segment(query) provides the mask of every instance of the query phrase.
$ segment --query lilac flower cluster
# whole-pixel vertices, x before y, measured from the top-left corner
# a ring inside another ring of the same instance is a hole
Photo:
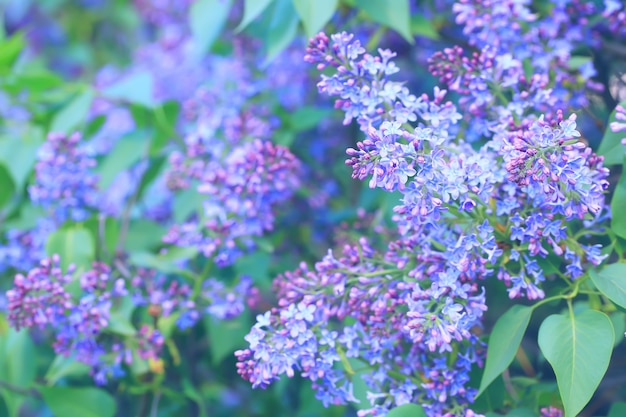
[[[171,159],[174,169],[170,175],[170,183],[177,187],[187,186],[189,178],[198,180],[197,191],[210,197],[204,203],[203,212],[199,214],[199,219],[172,227],[164,238],[165,242],[183,246],[197,246],[206,257],[214,257],[219,266],[232,263],[243,251],[254,246],[252,238],[272,229],[274,222],[274,206],[287,199],[298,185],[297,173],[299,168],[299,163],[287,148],[267,141],[256,140],[235,148],[225,156],[222,163],[205,163],[199,159],[193,159],[185,165],[176,154]]]
[[[176,322],[179,328],[184,329],[191,327],[199,320],[200,314],[192,297],[193,289],[186,283],[182,283],[177,280],[168,281],[165,276],[156,274],[155,270],[139,268],[131,280],[131,298],[134,305],[147,308],[148,314],[156,318],[163,317],[177,316]]]
[[[340,97],[335,101],[335,107],[345,111],[344,125],[356,118],[362,130],[366,131],[370,126],[377,127],[384,121],[412,122],[416,120],[418,115],[425,120],[433,122],[434,133],[446,136],[450,124],[461,117],[451,105],[441,103],[441,98],[429,102],[427,97],[412,96],[402,82],[391,81],[387,77],[400,71],[391,59],[397,55],[389,50],[379,50],[379,56],[372,56],[366,52],[354,35],[343,32],[332,35],[330,39],[324,34],[320,33],[310,41],[306,51],[305,60],[321,70],[329,66],[337,69],[332,76],[322,75],[322,80],[318,84],[318,92]]]
[[[5,233],[6,243],[0,245],[0,270],[3,271],[11,268],[18,271],[29,270],[37,265],[41,259],[45,258],[45,246],[48,236],[55,228],[54,222],[50,219],[43,218],[38,220],[36,224],[33,228],[24,230],[18,229],[10,229]]]
[[[626,30],[624,27],[623,22],[626,21],[626,9],[625,5],[621,2],[617,0],[604,0],[604,9],[602,13],[603,17],[605,17],[607,21],[609,30],[613,33],[617,35],[622,37],[626,37]]]
[[[550,108],[563,100],[552,88],[554,64],[564,57],[553,57],[528,80],[522,60],[500,50],[509,47],[516,53],[523,27],[537,19],[526,10],[527,1],[490,5],[475,11],[476,2],[460,2],[461,21],[472,21],[467,30],[476,45],[486,42],[493,24],[498,28],[505,16],[510,37],[467,58],[458,46],[436,54],[430,69],[454,90],[462,93],[461,103],[477,121],[463,132],[456,106],[445,99],[446,91],[435,88],[433,97],[412,95],[404,85],[387,78],[397,72],[391,51],[379,51],[377,58],[366,53],[359,41],[349,34],[318,35],[310,42],[305,59],[321,70],[330,66],[336,71],[322,76],[318,91],[338,98],[334,104],[346,113],[345,123],[356,119],[367,138],[347,150],[353,178],[369,181],[369,186],[402,193],[400,203],[394,210],[400,238],[391,242],[381,256],[362,238],[357,246],[346,245],[341,259],[330,253],[310,271],[305,265],[274,280],[279,298],[278,307],[260,316],[247,338],[250,348],[237,352],[239,373],[258,387],[265,387],[282,375],[293,376],[296,371],[311,380],[319,398],[329,405],[355,402],[351,378],[354,359],[367,366],[360,376],[369,388],[370,409],[361,411],[359,415],[384,415],[389,408],[408,402],[420,403],[431,417],[476,415],[468,407],[475,392],[467,386],[471,364],[482,364],[484,349],[475,332],[487,307],[482,281],[491,277],[500,279],[507,285],[510,297],[544,298],[541,282],[554,277],[545,275],[538,261],[550,253],[563,257],[565,272],[556,274],[574,280],[583,275],[583,262],[598,265],[604,257],[598,245],[591,245],[569,234],[566,226],[576,220],[593,229],[604,212],[608,172],[599,157],[577,140],[576,115],[564,119],[562,111]],[[468,19],[471,13],[501,13],[498,18]],[[482,139],[483,146],[471,146],[472,135]]]
[[[457,16],[457,22],[462,23],[470,44],[480,49],[468,56],[460,46],[447,48],[433,55],[430,61],[430,71],[452,90],[460,93],[464,96],[459,103],[472,117],[468,119],[470,136],[483,136],[516,125],[528,118],[531,123],[538,113],[550,117],[554,109],[570,109],[588,105],[588,98],[582,93],[584,87],[594,90],[601,90],[602,86],[592,81],[595,71],[591,59],[574,69],[570,67],[570,59],[576,46],[586,42],[596,47],[595,34],[588,22],[595,8],[588,2],[558,2],[544,15],[530,13],[530,1],[464,1],[456,2],[453,9]]]
[[[508,179],[523,187],[524,191],[538,203],[546,205],[554,212],[565,216],[566,221],[576,217],[583,219],[586,213],[599,214],[604,205],[604,193],[608,187],[608,169],[602,166],[602,158],[592,153],[590,149],[574,138],[581,135],[576,129],[576,116],[572,115],[567,119],[558,122],[558,128],[553,127],[541,118],[528,129],[513,139],[511,153],[504,157],[505,166],[509,174]]]
[[[77,360],[90,366],[92,375],[96,383],[103,384],[110,378],[122,377],[125,373],[121,365],[131,363],[134,349],[142,359],[156,358],[164,342],[163,338],[157,330],[145,325],[137,332],[134,338],[127,338],[123,341],[116,340],[108,331],[112,307],[128,294],[124,279],[115,277],[109,266],[99,262],[94,262],[92,268],[79,276],[78,281],[81,292],[77,299],[75,291],[69,289],[75,281],[74,267],[70,266],[65,273],[60,266],[60,259],[58,254],[41,261],[38,267],[31,269],[27,275],[17,274],[14,281],[14,287],[6,293],[8,304],[8,319],[16,329],[37,327],[51,329],[55,336],[53,347],[57,354],[72,356]]]
[[[98,178],[92,171],[96,164],[95,160],[86,153],[80,146],[81,134],[77,132],[70,135],[58,133],[50,133],[40,149],[35,169],[35,182],[29,189],[31,200],[36,204],[49,210],[52,217],[58,225],[68,220],[79,221],[85,220],[89,215],[90,210],[96,205],[97,197],[96,193]]]
[[[253,307],[255,303],[255,292],[252,286],[252,279],[248,276],[242,275],[237,284],[231,288],[226,287],[224,283],[215,279],[208,279],[203,283],[204,289],[202,293],[203,302],[207,304],[206,311],[208,314],[219,320],[227,320],[240,316],[246,307]]]
[[[392,407],[410,402],[420,403],[433,415],[439,415],[472,401],[475,392],[465,386],[472,363],[481,362],[483,348],[471,331],[484,311],[484,294],[469,296],[476,289],[469,285],[422,276],[418,266],[420,259],[414,258],[414,242],[396,241],[382,257],[362,238],[357,246],[346,245],[342,258],[334,258],[332,251],[310,271],[306,265],[275,279],[275,287],[279,297],[279,307],[259,316],[256,324],[246,339],[250,344],[250,348],[237,352],[239,373],[256,387],[264,387],[284,374],[290,377],[297,371],[311,380],[318,397],[325,405],[355,403],[353,380],[356,374],[367,384],[371,408],[360,411],[359,416],[382,416]],[[460,353],[447,363],[441,352],[452,350],[452,343]],[[439,293],[439,299],[425,295],[424,289]],[[348,317],[356,322],[350,325],[343,321]],[[366,370],[354,371],[357,366]],[[464,297],[453,299],[464,292]]]

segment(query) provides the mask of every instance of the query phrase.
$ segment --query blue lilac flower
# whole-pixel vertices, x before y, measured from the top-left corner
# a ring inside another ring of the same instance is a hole
[[[204,282],[204,290],[202,295],[205,300],[204,303],[208,304],[206,310],[208,314],[220,320],[227,320],[239,316],[244,310],[246,306],[246,301],[250,294],[252,287],[252,281],[250,277],[246,276],[242,276],[239,281],[233,288],[229,289],[220,281],[213,279],[209,279]]]
[[[121,367],[122,359],[128,364],[132,357],[127,349],[115,343],[110,347],[104,334],[108,326],[113,303],[128,294],[124,280],[113,276],[111,269],[103,263],[94,262],[91,269],[80,275],[78,281],[80,292],[67,289],[73,281],[74,266],[70,266],[65,272],[61,269],[59,256],[55,255],[41,261],[38,267],[31,269],[27,275],[17,274],[14,280],[14,287],[6,293],[9,323],[17,329],[37,327],[50,329],[55,337],[53,347],[56,353],[67,356],[71,355],[77,360],[90,366],[92,375],[97,384],[105,384],[108,378],[122,376],[124,372]],[[158,331],[145,327],[137,333],[136,343],[139,355],[144,358],[154,357],[163,344],[163,339]],[[108,352],[117,352],[114,362],[109,361]]]
[[[55,230],[55,223],[50,219],[41,217],[33,228],[24,230],[13,228],[9,229],[5,235],[6,242],[0,245],[0,270],[4,270],[11,268],[18,271],[29,270],[36,266],[45,256],[45,244],[50,233]]]
[[[540,119],[532,125],[524,134],[513,139],[511,153],[505,157],[506,168],[510,174],[508,179],[517,182],[534,201],[536,205],[548,207],[555,213],[562,214],[567,220],[576,217],[583,219],[586,213],[597,215],[602,210],[604,203],[604,194],[608,186],[608,169],[602,166],[603,158],[595,155],[583,144],[575,140],[580,134],[576,129],[576,118],[573,114],[567,119],[559,122],[558,127],[554,127]]]
[[[92,171],[96,163],[80,146],[81,134],[76,132],[70,135],[58,133],[50,133],[46,141],[40,148],[35,169],[35,183],[28,188],[32,202],[49,210],[52,217],[58,224],[68,220],[81,221],[87,218],[91,209],[95,206],[97,197],[96,193],[98,177]]]
[[[197,188],[199,193],[210,197],[205,200],[199,223],[194,222],[172,227],[164,238],[165,242],[183,246],[194,245],[207,257],[214,257],[219,265],[227,265],[253,245],[252,238],[272,229],[275,216],[274,211],[277,204],[286,200],[298,186],[297,173],[300,164],[287,148],[264,141],[256,140],[234,149],[225,158],[221,166],[217,164],[191,166],[191,173],[198,176],[200,183]],[[185,178],[185,174],[180,174],[175,171],[175,178]]]

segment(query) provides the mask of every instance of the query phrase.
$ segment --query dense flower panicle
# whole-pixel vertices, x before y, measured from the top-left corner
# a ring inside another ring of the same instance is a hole
[[[468,37],[470,44],[481,47],[487,44],[493,45],[500,50],[511,50],[520,40],[523,22],[533,22],[538,17],[529,10],[531,0],[478,0],[460,0],[452,6],[456,17],[456,23],[463,25],[463,31]]]
[[[90,366],[92,375],[96,383],[103,384],[111,377],[123,376],[122,362],[129,364],[133,356],[123,342],[110,344],[103,330],[108,327],[113,304],[128,294],[125,282],[122,278],[114,278],[111,268],[100,262],[94,262],[91,269],[81,274],[78,280],[81,292],[79,296],[75,296],[75,291],[70,292],[67,287],[73,280],[73,265],[65,273],[60,266],[60,259],[57,254],[52,257],[42,260],[39,267],[33,268],[27,275],[17,274],[14,281],[14,287],[7,292],[8,319],[15,328],[32,327],[49,328],[55,335],[53,346],[56,353],[68,356],[73,355],[75,359]],[[133,341],[141,357],[153,359],[163,344],[163,339],[159,332],[147,327],[140,330]],[[115,357],[111,363],[110,352],[115,353]]]
[[[193,161],[187,166],[179,165],[176,159],[172,159],[174,167],[190,173],[192,179],[195,174],[199,183],[197,189],[200,194],[210,196],[204,202],[203,212],[199,214],[199,222],[191,222],[173,226],[164,238],[164,242],[185,246],[197,246],[206,257],[214,257],[219,264],[227,265],[253,244],[252,238],[272,229],[275,221],[275,206],[289,198],[298,186],[299,163],[287,148],[267,141],[256,140],[234,148],[223,160],[222,164],[210,163],[205,165],[198,161]],[[170,181],[179,186],[186,185],[185,179],[186,175],[175,173]]]
[[[14,280],[14,288],[6,292],[9,313],[8,319],[18,330],[24,327],[28,328],[36,326],[43,327],[48,324],[53,324],[58,320],[62,320],[67,309],[72,306],[71,296],[64,288],[72,279],[73,267],[64,273],[60,267],[60,260],[58,256],[53,256],[52,258],[41,261],[39,267],[32,268],[27,275],[17,274]]]
[[[568,220],[576,217],[583,219],[587,213],[598,215],[604,206],[604,194],[608,187],[608,169],[602,166],[603,157],[595,155],[590,149],[574,138],[581,135],[576,129],[576,116],[572,115],[567,119],[558,121],[558,127],[554,127],[541,118],[526,131],[512,139],[510,153],[505,156],[506,168],[510,175],[508,179],[520,185],[537,206],[550,208],[554,214],[561,214]]]
[[[449,250],[459,254],[456,259],[449,253],[450,266],[442,253],[435,262],[454,276],[437,279],[434,264],[422,273],[421,258],[414,259],[417,241],[402,240],[391,244],[388,252],[380,256],[363,237],[356,246],[345,245],[342,257],[336,258],[331,252],[311,270],[303,263],[299,269],[277,277],[274,284],[279,298],[278,307],[257,318],[257,323],[246,339],[251,345],[248,349],[237,352],[239,373],[255,385],[263,388],[283,374],[293,376],[297,370],[311,381],[319,399],[327,405],[356,402],[343,356],[357,360],[373,368],[360,374],[372,393],[369,398],[372,408],[362,411],[360,415],[383,416],[391,407],[417,401],[432,415],[437,415],[455,404],[465,404],[473,398],[474,391],[466,386],[471,364],[481,360],[483,353],[476,354],[477,338],[469,330],[478,324],[484,310],[484,295],[472,281],[487,270],[478,271],[469,258],[461,259],[461,249]],[[440,353],[452,350],[452,344],[462,352],[451,367]],[[478,253],[492,245],[477,238],[474,242]],[[427,375],[428,382],[414,383],[417,375]],[[348,316],[357,322],[353,325],[339,324]],[[406,379],[389,376],[393,370],[406,375]],[[464,247],[470,243],[462,240],[457,247]],[[483,228],[484,238],[491,232],[488,228]],[[343,363],[344,369],[338,368],[335,364]]]
[[[335,68],[317,84],[321,93],[340,97],[335,105],[346,112],[346,123],[356,118],[367,138],[347,150],[353,178],[370,181],[368,185],[403,194],[394,219],[403,238],[391,243],[385,256],[378,255],[362,240],[358,248],[347,245],[341,259],[330,253],[310,271],[305,265],[276,279],[279,307],[261,317],[248,338],[250,349],[238,353],[240,373],[257,384],[266,385],[283,373],[290,376],[296,369],[310,376],[300,360],[321,350],[322,332],[347,330],[349,326],[337,324],[349,316],[361,327],[360,342],[374,340],[378,346],[400,346],[389,340],[389,332],[412,344],[414,350],[398,354],[404,358],[414,353],[425,355],[450,372],[445,355],[460,348],[479,349],[473,329],[479,327],[487,304],[481,281],[495,276],[507,285],[510,298],[543,299],[542,282],[548,279],[537,261],[551,252],[564,258],[565,275],[573,280],[583,275],[584,262],[597,265],[604,259],[599,246],[569,238],[567,223],[579,219],[592,229],[603,212],[608,172],[597,155],[577,140],[575,116],[565,119],[558,107],[571,100],[575,84],[567,66],[573,43],[582,39],[564,29],[570,22],[565,10],[584,16],[591,10],[577,3],[573,12],[559,2],[547,17],[531,14],[528,0],[500,2],[458,2],[454,9],[472,44],[481,48],[468,58],[459,46],[443,50],[430,60],[430,70],[452,90],[461,94],[460,105],[470,117],[463,137],[457,124],[461,118],[454,105],[443,101],[447,91],[435,89],[434,98],[412,96],[403,84],[390,82],[386,77],[397,71],[390,51],[381,51],[378,57],[369,56],[352,34],[341,33],[327,37],[323,32],[310,41],[305,60],[321,68]],[[451,392],[434,383],[370,393],[373,408],[359,415],[376,415],[404,401],[375,402],[395,392],[405,392],[402,398],[422,404],[429,415],[460,415],[443,413],[450,395],[460,395],[470,404],[474,397],[465,387],[470,363],[482,362],[481,355],[469,354],[467,370],[442,377],[457,384]],[[315,308],[317,327],[289,323],[282,315],[293,306]],[[283,350],[293,339],[278,342],[275,335],[298,337],[291,325],[307,333],[307,343],[293,351]],[[381,359],[377,382],[393,380]],[[340,349],[349,357],[369,358],[372,351],[351,354],[350,345]],[[275,366],[264,362],[270,351],[284,355]],[[315,385],[323,398],[322,385],[335,392],[345,392],[328,382]],[[566,34],[567,46],[549,40],[562,31]],[[482,146],[469,146],[468,141],[493,138]],[[492,44],[493,33],[504,30],[505,35]],[[581,68],[585,79],[593,75],[591,70]],[[310,327],[320,342],[310,342]],[[351,401],[344,394],[331,401]],[[546,61],[534,63],[545,51]],[[529,75],[528,62],[537,65]],[[424,371],[404,370],[405,375]]]
[[[81,221],[86,219],[90,209],[95,206],[97,199],[97,186],[98,178],[92,171],[96,163],[80,146],[81,134],[76,132],[69,136],[61,133],[50,133],[45,143],[41,146],[35,168],[35,182],[29,189],[31,200],[36,204],[50,210],[53,218],[58,223],[62,223],[67,220]]]
[[[530,2],[526,0],[496,1],[489,0],[465,1],[456,2],[454,9],[459,23],[464,23],[464,31],[469,37],[469,43],[480,49],[468,56],[460,46],[450,47],[434,54],[429,63],[431,72],[447,85],[450,90],[457,91],[463,95],[459,102],[462,109],[467,111],[468,132],[471,138],[477,136],[490,136],[497,125],[501,129],[534,121],[537,114],[552,115],[553,109],[575,109],[588,105],[588,98],[583,89],[602,90],[603,86],[590,79],[596,74],[591,60],[575,68],[570,65],[571,52],[580,44],[587,42],[597,47],[596,34],[588,23],[595,10],[589,2],[574,1],[568,2],[556,2],[550,10],[541,15],[530,13]]]
[[[415,97],[402,82],[391,81],[387,77],[399,71],[392,59],[396,54],[388,50],[379,50],[379,55],[375,57],[366,53],[359,40],[354,39],[354,35],[343,32],[333,35],[330,39],[322,32],[311,40],[307,49],[306,61],[313,64],[317,63],[317,69],[324,69],[327,65],[337,69],[331,77],[322,74],[322,80],[318,84],[319,91],[330,96],[339,96],[334,105],[345,112],[344,125],[356,118],[361,128],[365,133],[371,127],[377,127],[384,121],[396,121],[403,123],[416,121],[418,116],[427,121],[431,121],[434,129],[438,129],[438,133],[447,133],[447,126],[461,118],[453,105],[441,102],[435,93],[435,100],[429,102],[427,97]]]

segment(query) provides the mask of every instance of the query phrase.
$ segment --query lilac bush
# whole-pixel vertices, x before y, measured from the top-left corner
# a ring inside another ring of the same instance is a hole
[[[625,409],[621,361],[626,323],[624,290],[626,225],[620,211],[626,203],[623,169],[626,122],[623,81],[625,9],[619,1],[456,0],[398,1],[219,0],[104,2],[8,2],[1,45],[0,204],[0,415],[189,416],[228,415],[451,417],[618,415]]]

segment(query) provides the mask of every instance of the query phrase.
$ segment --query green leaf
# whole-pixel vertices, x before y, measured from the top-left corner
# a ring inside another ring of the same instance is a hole
[[[626,402],[614,402],[609,411],[609,413],[607,417],[621,417],[626,416]]]
[[[113,84],[103,89],[102,93],[104,97],[114,100],[121,100],[127,102],[141,105],[151,109],[155,104],[153,89],[154,84],[152,74],[147,71],[140,71],[125,77]]]
[[[43,141],[43,132],[39,129],[29,129],[24,136],[16,137],[5,137],[0,140],[0,161],[4,162],[14,180],[17,189],[22,189],[26,182],[31,172],[37,158],[37,154],[39,147]]]
[[[178,223],[182,223],[186,221],[191,214],[203,211],[202,210],[202,206],[205,196],[197,192],[196,187],[190,187],[190,188],[183,190],[177,194],[173,202],[173,212],[174,220]]]
[[[266,52],[267,56],[264,65],[268,64],[293,41],[296,35],[299,18],[291,0],[275,0],[269,13],[269,17],[265,23],[263,38],[267,50]]]
[[[530,320],[533,311],[531,307],[515,305],[499,318],[495,324],[489,339],[487,355],[485,367],[479,390],[477,396],[484,392],[491,382],[503,372],[510,365],[514,358]]]
[[[347,358],[347,363],[342,361],[344,369],[351,376],[350,378],[353,385],[353,392],[354,396],[359,402],[354,405],[358,410],[371,409],[371,404],[367,397],[367,393],[370,389],[362,377],[360,373],[354,373],[354,369],[359,369],[363,364],[355,358]]]
[[[245,313],[231,320],[218,320],[209,315],[205,318],[204,323],[208,332],[211,345],[211,349],[212,363],[216,366],[222,362],[222,360],[228,356],[232,356],[234,351],[247,345],[244,338],[248,333],[252,325],[249,315]]]
[[[165,339],[169,339],[176,329],[177,328],[176,323],[180,316],[180,312],[176,312],[167,316],[162,316],[158,318],[157,328],[161,334]]]
[[[310,106],[304,106],[289,114],[288,119],[289,128],[297,132],[308,130],[313,128],[320,124],[325,119],[331,116],[332,110],[325,108]]]
[[[136,330],[131,321],[132,314],[135,308],[135,305],[129,296],[121,298],[120,302],[111,309],[109,322],[107,328],[111,332],[126,336],[132,336],[136,334]]]
[[[53,117],[50,130],[54,132],[70,133],[79,125],[85,121],[92,102],[94,98],[94,90],[88,89],[76,96]]]
[[[27,330],[23,329],[18,332],[11,328],[6,330],[4,334],[0,331],[0,380],[4,381],[19,387],[25,388],[29,388],[35,379],[36,373],[36,361],[32,359],[36,357],[35,347]],[[25,397],[18,396],[8,391],[0,389],[0,393],[3,397],[8,410],[11,417],[17,417],[21,406]]]
[[[316,35],[332,17],[338,5],[338,0],[293,0],[293,3],[303,23],[307,36],[312,37]]]
[[[243,30],[265,10],[274,0],[245,0],[244,5],[244,14],[242,20],[235,30],[235,32],[239,32]]]
[[[597,289],[603,293],[607,297],[616,304],[623,308],[626,308],[626,264],[620,263],[616,263],[608,265],[599,271],[595,270],[590,270],[590,276]]]
[[[424,16],[419,14],[416,14],[411,17],[411,30],[412,34],[422,36],[430,39],[437,40],[440,38],[439,34],[431,19],[429,19]]]
[[[125,242],[125,249],[130,252],[139,251],[145,251],[150,250],[162,245],[162,238],[166,232],[165,227],[155,222],[145,219],[133,219],[130,223]]]
[[[613,326],[614,333],[616,336],[615,340],[614,347],[620,344],[624,339],[623,335],[625,334],[626,330],[626,314],[620,311],[617,311],[610,314],[610,318]]]
[[[411,32],[410,9],[408,0],[356,0],[357,7],[362,10],[374,21],[380,23],[393,29],[403,36],[409,43],[413,44],[414,42]]]
[[[97,172],[100,177],[100,189],[107,189],[119,173],[131,167],[142,159],[142,156],[147,155],[150,138],[146,130],[140,130],[131,132],[121,137],[117,142],[111,151],[99,165]]]
[[[535,412],[527,408],[517,408],[519,409],[514,409],[509,411],[506,415],[506,417],[536,417],[537,415]]]
[[[603,313],[593,310],[586,310],[576,316],[555,314],[546,318],[540,326],[538,337],[539,347],[555,372],[560,394],[565,408],[565,417],[575,417],[589,401],[597,388],[608,367],[615,337],[610,319]]]
[[[189,379],[185,378],[182,382],[183,392],[185,396],[195,402],[198,407],[199,411],[199,417],[207,417],[208,415],[204,401],[204,397],[198,390],[190,381]]]
[[[610,123],[616,121],[615,115],[617,114],[615,109],[611,114],[608,121],[609,123],[605,131],[604,135],[597,152],[600,155],[604,156],[603,164],[606,166],[622,164],[624,159],[625,147],[622,145],[621,140],[626,137],[626,132],[613,132],[610,127]],[[619,105],[626,106],[626,101],[622,101]]]
[[[611,200],[611,228],[620,238],[626,238],[626,216],[621,214],[626,206],[626,170],[623,170]]]
[[[200,56],[210,49],[219,36],[227,20],[231,6],[232,0],[197,0],[191,5],[189,13],[189,25]]]
[[[8,169],[4,163],[0,162],[0,207],[4,206],[12,200],[15,195],[16,190],[16,186],[11,174]]]
[[[426,414],[422,407],[418,405],[409,403],[411,404],[405,404],[394,408],[389,411],[386,415],[386,417],[426,417]]]
[[[85,388],[40,386],[39,389],[45,402],[52,412],[55,417],[113,417],[116,412],[116,403],[114,398],[104,390],[90,387]]]
[[[170,247],[166,253],[157,255],[147,252],[136,252],[130,255],[130,260],[134,265],[148,267],[156,269],[164,273],[175,273],[181,271],[181,267],[177,265],[182,261],[190,259],[196,256],[198,252],[197,247]]]
[[[68,357],[64,355],[57,355],[48,369],[44,378],[48,385],[54,385],[62,378],[66,376],[81,376],[88,375],[91,368],[87,365],[81,362],[77,361],[72,357]]]
[[[82,228],[72,228],[68,229],[61,229],[56,231],[49,236],[46,245],[46,252],[48,256],[56,254],[60,255],[60,262],[61,266],[65,271],[70,264],[74,264],[78,270],[85,270],[89,269],[95,256],[95,246],[93,236],[89,230]]]
[[[246,275],[251,277],[255,285],[261,289],[270,291],[272,281],[269,270],[271,262],[271,258],[268,253],[260,251],[255,251],[246,255],[245,255],[238,259],[238,260],[234,266],[237,276]]]
[[[579,68],[588,63],[593,59],[589,56],[571,56],[567,64],[570,69],[575,70],[579,69]]]
[[[98,252],[100,256],[104,256],[104,251],[106,251],[106,255],[112,256],[115,251],[115,247],[119,237],[120,222],[115,218],[109,217],[103,218],[101,223],[98,217],[92,217],[84,222],[85,227],[92,233],[92,236],[97,236],[97,247],[100,252]],[[103,244],[106,247],[102,247]]]
[[[0,68],[3,72],[7,72],[13,66],[20,54],[22,50],[26,43],[22,32],[20,32],[15,34],[10,38],[1,42],[0,45]]]
[[[60,77],[53,73],[46,70],[37,69],[39,70],[28,70],[22,73],[16,74],[16,78],[13,83],[21,90],[27,90],[41,92],[62,85],[63,81]]]

